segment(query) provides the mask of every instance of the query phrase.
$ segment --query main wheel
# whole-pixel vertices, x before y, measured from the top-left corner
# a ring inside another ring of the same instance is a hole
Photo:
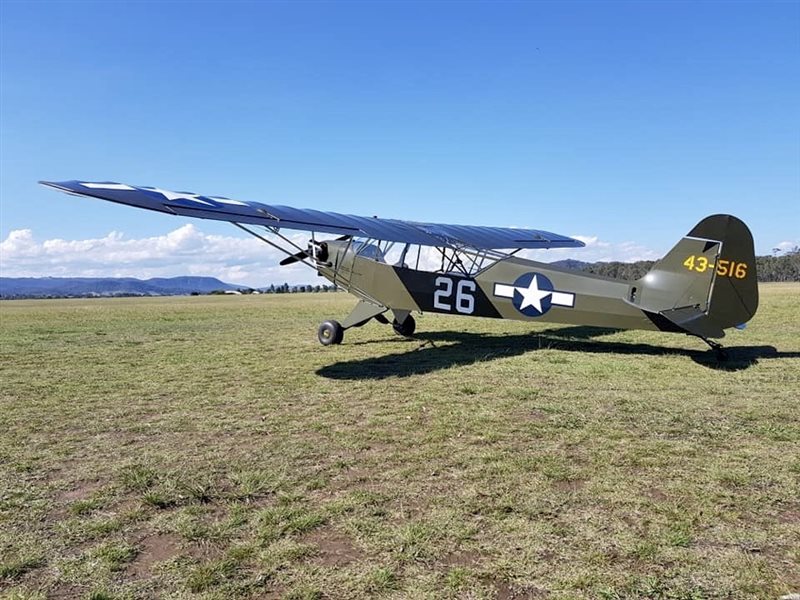
[[[344,330],[340,323],[334,320],[325,321],[318,327],[318,338],[321,344],[326,346],[334,344],[339,344],[343,341]]]
[[[395,332],[400,335],[406,337],[411,337],[415,330],[416,324],[414,318],[410,315],[408,315],[401,325],[397,320],[393,320],[392,326]]]

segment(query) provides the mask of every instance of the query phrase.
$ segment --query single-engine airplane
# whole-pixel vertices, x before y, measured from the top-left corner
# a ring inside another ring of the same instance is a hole
[[[723,347],[713,339],[724,337],[726,328],[742,327],[757,311],[758,295],[753,239],[747,225],[732,215],[713,215],[702,220],[639,280],[631,281],[598,276],[525,259],[515,255],[525,249],[583,247],[582,241],[542,230],[437,224],[340,214],[109,182],[40,182],[70,194],[106,200],[173,215],[227,221],[288,255],[280,264],[302,262],[339,287],[359,298],[355,308],[342,321],[326,320],[318,327],[318,340],[324,345],[341,344],[346,329],[362,326],[372,319],[389,325],[385,312],[391,312],[393,329],[402,336],[412,336],[416,325],[412,312],[427,312],[628,329],[654,330],[684,333],[702,339],[724,359]],[[306,248],[300,247],[282,233],[286,229],[312,232]],[[420,268],[423,248],[432,249],[437,259],[435,268]],[[331,234],[340,236],[333,239],[317,239]],[[252,227],[261,226],[269,238]]]

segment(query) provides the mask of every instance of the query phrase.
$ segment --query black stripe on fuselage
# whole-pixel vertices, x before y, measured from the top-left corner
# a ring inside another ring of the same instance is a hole
[[[393,267],[395,272],[422,312],[434,312],[448,314],[501,318],[500,314],[487,296],[478,285],[476,281],[455,273],[435,273],[399,267]],[[473,297],[473,303],[471,313],[465,310],[469,305],[466,295]],[[464,281],[471,281],[475,286],[465,286],[461,284],[461,292],[459,296],[459,284]],[[439,307],[434,306],[436,293],[438,292]],[[449,288],[451,292],[447,293],[448,285],[443,280],[450,280]],[[449,306],[450,310],[442,309],[442,305]]]

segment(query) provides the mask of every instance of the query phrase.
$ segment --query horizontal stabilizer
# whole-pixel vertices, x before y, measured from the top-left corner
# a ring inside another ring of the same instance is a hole
[[[661,315],[673,323],[681,329],[693,335],[706,338],[723,338],[725,334],[723,329],[713,322],[705,312],[695,307],[687,307],[685,308],[675,309],[661,312]]]

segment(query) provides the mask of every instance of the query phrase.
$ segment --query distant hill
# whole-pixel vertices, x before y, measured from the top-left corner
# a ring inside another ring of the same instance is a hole
[[[592,264],[583,261],[572,259],[563,259],[555,261],[548,263],[551,265],[558,267],[575,270],[584,270]]]
[[[12,278],[0,277],[0,297],[7,298],[114,296],[145,296],[186,295],[194,293],[206,294],[216,290],[235,290],[239,287],[225,283],[215,278],[207,277],[182,276],[171,278],[155,278],[144,280],[133,278],[61,278],[57,277],[37,278]]]

